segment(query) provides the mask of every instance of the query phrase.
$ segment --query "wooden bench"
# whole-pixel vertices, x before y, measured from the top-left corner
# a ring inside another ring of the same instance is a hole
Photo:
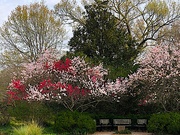
[[[99,119],[99,121],[97,125],[96,126],[98,129],[102,131],[104,129],[109,130],[110,127],[110,130],[112,126],[109,119]]]
[[[137,119],[137,124],[140,125],[147,125],[147,119]]]
[[[97,121],[96,122],[96,126],[97,130],[103,131],[101,130],[116,130],[120,131],[125,129],[126,128],[136,129],[137,131],[137,129],[140,130],[146,130],[147,123],[147,119],[137,119],[135,123],[134,122],[133,124],[131,119],[123,118],[125,119],[121,119],[117,118],[119,119],[113,119],[111,122],[110,119],[100,119]]]
[[[131,127],[131,119],[113,119],[113,126],[116,127],[117,127],[118,131],[124,130],[126,127]]]
[[[136,124],[137,125],[133,125],[135,128],[143,130],[146,130],[147,123],[147,119],[137,119]]]
[[[117,126],[118,125],[130,126],[131,124],[131,119],[113,119],[113,125]]]

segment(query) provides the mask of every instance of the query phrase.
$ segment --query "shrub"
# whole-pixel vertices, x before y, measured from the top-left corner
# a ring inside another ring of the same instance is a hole
[[[171,117],[170,122],[170,123],[167,128],[168,132],[169,133],[174,134],[178,134],[179,135],[180,133],[180,113],[170,113],[170,119]]]
[[[96,128],[96,125],[94,120],[88,115],[87,114],[75,113],[75,115],[76,119],[75,119],[77,126],[81,131],[91,133],[95,132]]]
[[[9,124],[9,117],[8,116],[4,116],[0,111],[0,126],[4,126]]]
[[[5,126],[0,126],[0,135],[12,135],[12,126],[8,125],[3,125]]]
[[[68,129],[70,129],[75,125],[75,121],[71,112],[67,111],[59,113],[55,121],[55,123],[54,127],[57,132],[65,132],[70,130]]]
[[[176,134],[180,134],[180,113],[164,113],[162,114],[156,114],[152,115],[152,116],[149,121],[147,127],[148,131],[156,133],[172,134],[174,135]]]
[[[43,129],[42,128],[37,125],[37,124],[33,122],[34,123],[27,124],[29,125],[18,127],[20,128],[14,128],[13,133],[13,135],[42,135],[43,131],[42,133]]]
[[[54,126],[55,130],[60,133],[70,132],[74,132],[71,134],[78,134],[91,133],[95,132],[96,125],[94,120],[88,115],[83,113],[75,112],[65,111],[60,113],[59,113],[56,119]]]
[[[7,111],[7,104],[5,102],[1,102],[0,100],[0,126],[10,125],[9,124],[9,113]]]
[[[30,120],[34,120],[41,124],[42,124],[49,120],[49,119],[53,119],[50,117],[54,117],[50,114],[52,114],[51,110],[47,107],[46,108],[45,104],[38,102],[29,102],[31,103],[24,101],[16,101],[15,104],[15,106],[12,106],[8,108],[8,111],[11,117],[15,117],[17,119],[15,120],[22,121],[26,121],[28,122]]]

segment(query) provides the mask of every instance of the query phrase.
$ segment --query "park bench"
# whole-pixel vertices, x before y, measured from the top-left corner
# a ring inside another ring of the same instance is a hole
[[[124,130],[126,127],[131,127],[131,119],[113,119],[113,126],[116,127],[117,127],[118,131]]]
[[[99,119],[99,121],[97,125],[96,124],[97,129],[102,131],[103,129],[107,130],[111,129],[112,125],[113,124],[111,124],[109,119]]]
[[[135,123],[134,121],[133,124],[131,119],[123,118],[124,119],[120,118],[119,118],[117,119],[112,119],[112,121],[109,120],[111,119],[99,119],[96,123],[97,130],[101,130],[99,131],[106,130],[116,130],[120,131],[125,129],[126,128],[134,129],[139,130],[146,130],[147,123],[147,119],[137,119]]]
[[[138,129],[145,130],[146,130],[147,123],[147,119],[137,119],[136,125],[133,125],[133,127]]]

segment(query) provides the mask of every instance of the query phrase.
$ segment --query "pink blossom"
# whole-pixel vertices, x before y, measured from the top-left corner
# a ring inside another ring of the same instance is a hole
[[[162,104],[166,104],[168,99],[169,101],[171,97],[170,95],[173,95],[176,102],[180,102],[179,101],[175,99],[179,96],[178,95],[177,91],[179,91],[180,85],[178,79],[179,81],[180,73],[180,51],[179,47],[180,45],[179,43],[175,45],[169,45],[163,44],[157,45],[149,49],[147,53],[143,56],[145,57],[139,61],[140,67],[134,74],[130,75],[129,76],[129,80],[127,84],[129,86],[126,88],[135,89],[137,90],[135,91],[141,91],[147,94],[149,98],[147,99],[146,95],[142,101],[147,101],[146,103],[151,102],[159,102]]]
[[[114,82],[115,81],[108,81],[104,79],[107,74],[108,76],[108,70],[104,69],[102,64],[93,67],[86,63],[85,60],[79,57],[75,57],[71,60],[67,58],[65,61],[59,60],[54,56],[52,56],[50,51],[46,51],[45,53],[40,55],[36,62],[27,63],[23,64],[24,67],[21,73],[21,78],[15,85],[11,85],[15,83],[13,81],[10,85],[10,91],[9,95],[14,95],[18,93],[13,93],[16,89],[20,94],[22,89],[24,90],[24,95],[23,99],[32,100],[53,100],[59,102],[63,104],[68,108],[73,108],[75,103],[82,102],[82,106],[84,101],[90,98],[98,97],[107,96],[119,93],[123,93],[126,89],[125,90],[126,84],[126,80],[118,79]],[[67,104],[67,99],[68,101],[69,104]]]

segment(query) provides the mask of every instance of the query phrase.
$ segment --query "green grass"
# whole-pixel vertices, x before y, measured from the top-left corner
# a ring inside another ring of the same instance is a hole
[[[29,124],[27,124],[27,125],[16,128],[13,129],[13,135],[42,135],[43,133],[43,128],[39,126],[38,125],[37,123],[33,122]]]
[[[14,125],[13,126],[9,125],[5,125],[7,126],[0,126],[0,135],[13,135]],[[43,130],[43,134],[41,135],[56,135],[58,134],[54,133],[52,128],[50,127],[46,127],[42,129],[45,129]],[[16,126],[16,129],[23,127],[24,126]],[[22,128],[21,130],[23,130]]]

